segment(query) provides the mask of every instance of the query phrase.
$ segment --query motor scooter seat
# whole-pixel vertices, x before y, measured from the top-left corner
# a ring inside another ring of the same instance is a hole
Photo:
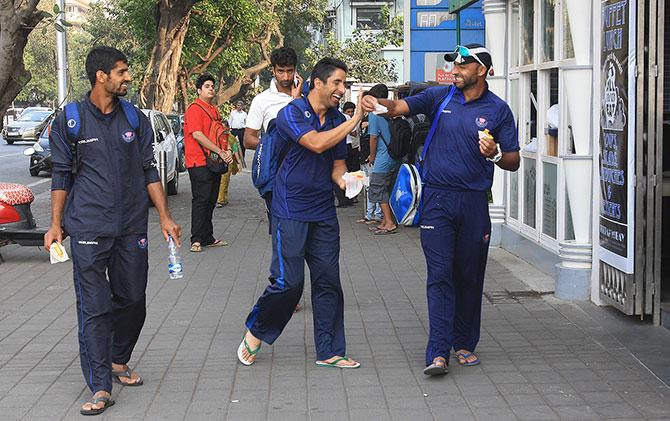
[[[33,202],[34,198],[33,192],[27,187],[21,184],[11,183],[4,183],[0,182],[0,202],[13,206],[20,205],[29,204]]]

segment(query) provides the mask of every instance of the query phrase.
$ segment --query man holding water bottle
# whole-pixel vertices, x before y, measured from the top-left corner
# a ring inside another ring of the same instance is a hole
[[[94,47],[86,57],[86,71],[93,88],[84,99],[55,118],[50,135],[53,165],[51,195],[52,222],[43,242],[48,251],[54,242],[62,243],[65,229],[71,238],[71,250],[79,327],[78,331],[81,367],[87,384],[94,396],[79,409],[82,415],[98,415],[114,404],[111,396],[112,378],[125,386],[141,386],[143,379],[127,366],[146,317],[146,290],[148,266],[148,238],[147,234],[149,199],[154,203],[160,219],[161,229],[166,242],[171,236],[179,246],[181,229],[172,219],[156,167],[153,151],[153,134],[150,122],[140,110],[119,98],[126,95],[131,81],[127,58],[122,52],[110,47]]]

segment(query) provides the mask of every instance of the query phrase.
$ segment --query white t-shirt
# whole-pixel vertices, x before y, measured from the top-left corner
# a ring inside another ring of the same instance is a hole
[[[247,116],[247,112],[234,110],[230,112],[229,122],[231,129],[241,129],[245,128],[245,124]]]
[[[270,88],[257,95],[252,101],[246,121],[246,127],[254,130],[267,129],[267,126],[271,120],[275,119],[279,111],[285,106],[293,100],[293,96],[278,91],[274,77],[270,84]]]

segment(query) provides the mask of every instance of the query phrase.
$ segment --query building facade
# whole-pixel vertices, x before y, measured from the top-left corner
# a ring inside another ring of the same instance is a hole
[[[391,17],[403,14],[404,0],[330,0],[327,12],[327,19],[329,28],[335,32],[336,37],[339,42],[343,42],[347,39],[352,37],[353,33],[356,29],[372,31],[379,30],[382,23],[382,8],[387,6]],[[407,80],[405,76],[403,62],[403,47],[387,46],[380,52],[385,59],[395,62],[397,74],[397,82],[401,83]]]
[[[457,44],[479,43],[484,45],[485,39],[484,29],[485,23],[482,11],[482,2],[478,1],[456,14],[449,11],[451,2],[447,0],[407,0],[405,4],[405,28],[404,57],[405,69],[404,73],[410,76],[408,80],[444,83],[451,83],[449,66],[444,60],[444,54],[448,51],[453,51]]]
[[[555,294],[560,298],[590,300],[598,304],[611,305],[630,315],[651,316],[658,325],[662,322],[664,305],[670,304],[670,245],[664,244],[670,233],[669,219],[670,179],[670,102],[668,97],[670,46],[665,28],[669,23],[668,8],[662,0],[484,0],[481,5],[486,22],[486,44],[492,52],[496,75],[489,80],[490,88],[509,103],[517,120],[521,150],[521,167],[517,173],[497,172],[494,185],[491,212],[497,243],[556,278]]]
[[[84,22],[87,14],[90,9],[91,0],[65,0],[65,11],[67,16],[67,20],[71,22],[76,24],[80,24]]]

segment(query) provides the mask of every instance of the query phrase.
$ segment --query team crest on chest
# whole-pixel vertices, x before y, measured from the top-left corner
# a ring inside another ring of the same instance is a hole
[[[304,110],[304,114],[306,118],[310,118],[311,117],[311,113],[310,112],[306,110],[305,112]]]
[[[143,250],[145,250],[148,246],[148,239],[145,237],[140,237],[137,243],[139,248]]]
[[[480,128],[484,128],[487,126],[488,122],[486,118],[482,117],[477,117],[475,120],[476,125]]]
[[[133,131],[127,131],[122,134],[122,139],[127,143],[129,143],[135,140],[135,132]]]

